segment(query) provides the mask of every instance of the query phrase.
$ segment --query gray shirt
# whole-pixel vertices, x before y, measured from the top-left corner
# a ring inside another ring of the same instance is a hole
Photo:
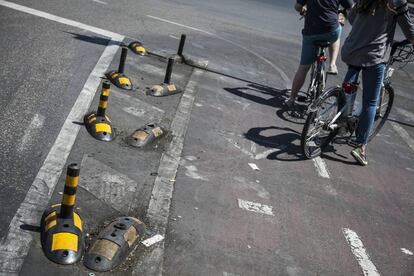
[[[406,0],[388,0],[388,8],[381,5],[377,9],[374,14],[370,14],[366,15],[357,13],[353,7],[348,17],[352,25],[352,29],[349,35],[346,39],[342,48],[342,60],[349,65],[364,67],[371,66],[386,62],[389,56],[389,46],[392,42],[394,35],[397,22],[408,40],[414,38],[414,24],[409,14]]]

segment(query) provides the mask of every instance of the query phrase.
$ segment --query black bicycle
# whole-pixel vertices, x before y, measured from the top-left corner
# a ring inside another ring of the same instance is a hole
[[[354,107],[355,96],[359,85],[358,81],[351,83],[344,83],[342,87],[334,87],[327,90],[311,103],[308,108],[308,115],[301,136],[301,148],[303,153],[306,158],[313,158],[319,156],[326,146],[330,144],[339,133],[343,134],[349,143],[358,127],[359,116],[358,112],[351,113]],[[391,54],[386,66],[384,79],[377,106],[374,125],[369,136],[369,142],[376,136],[383,126],[386,121],[391,110],[394,98],[394,91],[391,84],[391,80],[394,70],[391,66],[396,62],[405,63],[414,62],[414,50],[409,40],[405,40],[398,42],[394,42],[391,49]],[[353,98],[347,101],[347,96]]]

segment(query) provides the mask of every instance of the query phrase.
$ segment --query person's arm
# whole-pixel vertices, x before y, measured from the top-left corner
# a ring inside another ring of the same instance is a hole
[[[396,14],[398,24],[403,32],[406,38],[411,41],[411,42],[414,46],[414,23],[410,15],[407,2],[406,0],[398,0],[394,2],[395,6],[394,10]]]
[[[354,1],[352,0],[341,0],[340,2],[341,6],[345,9],[346,17],[350,23],[352,25],[355,18],[355,11],[353,7],[355,6]]]

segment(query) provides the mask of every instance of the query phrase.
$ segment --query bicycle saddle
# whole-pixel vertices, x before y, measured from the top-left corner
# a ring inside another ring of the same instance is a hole
[[[316,41],[315,40],[314,45],[325,48],[329,46],[331,43],[328,41]]]

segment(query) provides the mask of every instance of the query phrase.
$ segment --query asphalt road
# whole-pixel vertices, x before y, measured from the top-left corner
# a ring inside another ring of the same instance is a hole
[[[187,33],[185,53],[208,60],[211,67],[228,75],[206,74],[200,86],[183,151],[183,161],[178,174],[166,239],[164,270],[166,275],[361,275],[361,268],[347,242],[344,230],[349,228],[360,236],[380,275],[410,275],[414,270],[413,256],[402,252],[402,248],[414,252],[414,190],[412,185],[414,169],[413,149],[406,143],[414,136],[413,66],[409,65],[396,72],[394,80],[397,96],[391,118],[394,125],[388,124],[369,149],[371,164],[367,169],[355,166],[346,146],[337,146],[337,151],[324,156],[329,178],[323,177],[312,161],[303,161],[298,154],[298,133],[302,125],[288,121],[280,111],[282,101],[299,59],[301,21],[292,8],[292,1],[249,0],[203,1],[177,0],[172,1],[148,0],[143,1],[121,0],[115,2],[86,0],[62,1],[36,1],[20,0],[13,2],[42,11],[141,40],[151,49],[175,51],[181,33]],[[0,6],[0,115],[1,119],[0,146],[1,157],[0,178],[0,238],[7,235],[8,227],[54,142],[76,98],[107,44],[107,38],[79,29]],[[272,216],[243,210],[243,200],[273,207]],[[253,171],[247,163],[256,163],[262,171]],[[341,77],[329,78],[330,85],[340,83]],[[339,63],[340,75],[344,74],[346,67]],[[347,25],[344,35],[350,30]]]

